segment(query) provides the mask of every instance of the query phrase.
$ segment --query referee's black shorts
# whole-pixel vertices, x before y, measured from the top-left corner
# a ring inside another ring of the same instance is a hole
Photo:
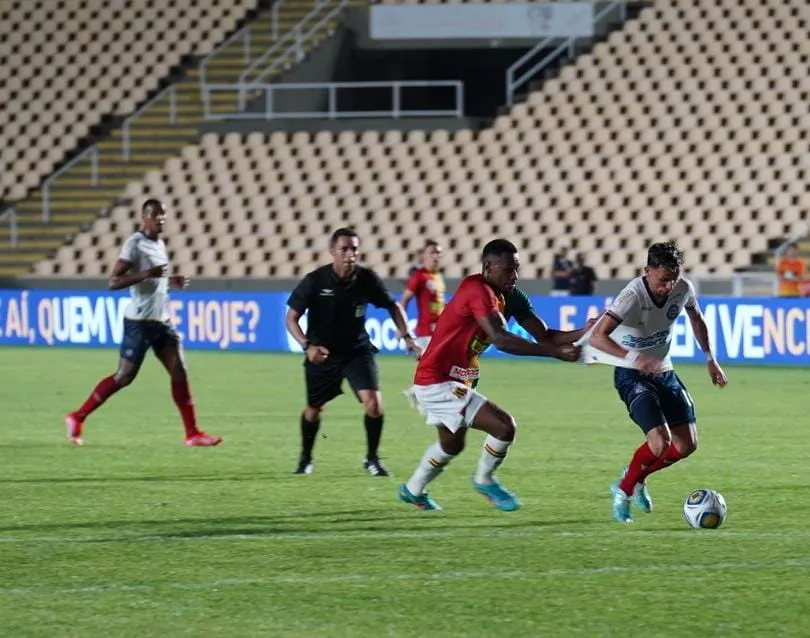
[[[342,383],[345,378],[359,400],[359,390],[379,390],[379,373],[374,353],[370,351],[358,351],[348,355],[330,355],[326,362],[319,364],[314,364],[305,359],[304,363],[307,398],[308,405],[314,407],[320,407],[343,393],[342,388]]]

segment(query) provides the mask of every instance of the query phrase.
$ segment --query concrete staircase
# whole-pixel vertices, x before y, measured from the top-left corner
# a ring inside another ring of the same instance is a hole
[[[123,159],[123,128],[119,127],[98,144],[98,180],[95,186],[91,185],[91,161],[87,155],[51,183],[50,191],[50,221],[42,222],[42,188],[35,190],[24,200],[16,204],[18,227],[18,246],[10,248],[10,230],[7,224],[0,225],[0,276],[19,276],[29,273],[36,263],[51,256],[60,246],[70,243],[77,234],[88,229],[96,219],[115,203],[130,182],[139,180],[147,171],[161,169],[167,159],[178,154],[184,146],[198,142],[203,117],[198,68],[191,68],[173,85],[175,94],[175,123],[171,124],[168,94],[164,95],[133,122],[131,129],[129,162]],[[207,81],[211,83],[234,83],[245,68],[245,40],[237,38],[221,50],[208,64]],[[271,10],[266,10],[258,14],[250,23],[249,59],[254,60],[273,45]],[[313,8],[314,0],[285,0],[279,7],[279,39],[299,23]],[[238,102],[237,93],[218,92],[211,95],[212,110],[216,112],[235,112]],[[323,25],[303,47],[304,53],[310,52],[334,32],[336,20]],[[263,81],[271,81],[286,70],[283,64]]]

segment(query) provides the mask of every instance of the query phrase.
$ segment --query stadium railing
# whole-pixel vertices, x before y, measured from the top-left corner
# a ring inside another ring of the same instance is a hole
[[[9,247],[14,248],[18,246],[18,242],[17,212],[15,207],[9,204],[9,205],[0,208],[0,222],[8,222],[9,226]]]
[[[59,169],[46,178],[42,186],[42,221],[47,223],[50,219],[50,193],[53,182],[66,174],[80,162],[85,161],[89,161],[91,166],[90,175],[90,186],[94,187],[98,185],[99,173],[98,169],[99,157],[98,147],[95,145],[87,148]]]
[[[172,124],[176,123],[176,94],[175,85],[171,84],[149,101],[131,115],[126,118],[122,126],[122,159],[128,162],[130,158],[131,127],[140,117],[151,110],[156,105],[168,99],[168,121]]]
[[[42,192],[42,221],[47,223],[50,219],[51,207],[51,188],[54,182],[70,172],[79,162],[87,160],[91,163],[90,178],[90,186],[94,187],[98,185],[99,179],[99,150],[97,144],[89,147],[43,181]],[[130,158],[131,128],[138,118],[147,113],[157,104],[168,99],[168,122],[174,124],[176,120],[176,93],[174,85],[170,85],[125,120],[122,126],[122,160],[128,162]]]
[[[732,278],[732,295],[735,297],[758,297],[762,296],[773,297],[778,296],[778,278],[774,272],[766,271],[743,271],[734,274]]]
[[[207,83],[207,71],[209,64],[215,60],[224,50],[241,40],[243,48],[243,62],[246,67],[250,65],[252,59],[251,48],[251,25],[247,25],[232,35],[224,41],[210,53],[204,57],[199,66],[200,88],[200,94],[203,95],[205,87]],[[274,33],[277,29],[277,12],[274,12],[274,20],[273,25]],[[281,0],[278,1],[274,7],[279,4]]]
[[[209,64],[219,56],[224,50],[241,41],[241,45],[243,48],[243,62],[246,67],[250,65],[252,60],[251,44],[252,38],[252,27],[249,23],[241,29],[235,32],[212,51],[202,60],[199,67],[200,83],[200,93],[203,94],[203,88],[207,82],[207,72]],[[285,3],[285,0],[276,0],[273,4],[271,11],[271,30],[274,40],[278,39],[281,6]]]
[[[238,81],[239,89],[239,109],[244,111],[247,92],[260,83],[269,75],[280,67],[284,67],[289,61],[300,62],[304,56],[304,46],[308,40],[317,34],[323,26],[336,17],[348,3],[348,0],[340,0],[329,9],[330,4],[329,0],[315,3],[312,9],[293,28],[288,31],[241,73]],[[204,100],[207,100],[207,93],[203,92]],[[276,4],[273,10],[278,11]]]
[[[442,81],[335,82],[313,83],[284,83],[240,85],[231,85],[227,84],[206,86],[206,92],[221,91],[247,90],[264,92],[264,108],[247,111],[214,113],[210,111],[210,99],[205,100],[204,116],[206,120],[239,119],[278,119],[283,118],[306,119],[324,118],[333,119],[356,117],[400,118],[405,117],[464,117],[464,87],[463,82],[456,80]],[[344,109],[339,106],[338,91],[342,89],[373,89],[375,88],[389,88],[391,92],[391,108],[386,110],[362,110]],[[402,106],[402,90],[415,87],[436,89],[445,87],[453,90],[453,108],[441,109],[407,109]],[[314,91],[326,91],[327,107],[323,110],[305,110],[277,111],[274,97],[279,93],[295,91]]]
[[[540,73],[563,54],[567,53],[569,59],[574,57],[576,43],[580,38],[575,35],[560,42],[560,38],[550,37],[543,39],[508,68],[506,74],[506,90],[507,106],[513,106],[515,93]],[[621,22],[626,21],[626,0],[613,0],[593,15],[594,33],[612,16],[618,15]],[[530,64],[533,65],[521,73],[520,70]],[[546,50],[554,45],[558,43],[550,52]]]
[[[774,262],[778,261],[784,254],[790,246],[807,237],[810,235],[810,228],[809,228],[789,238],[779,245],[774,251]]]

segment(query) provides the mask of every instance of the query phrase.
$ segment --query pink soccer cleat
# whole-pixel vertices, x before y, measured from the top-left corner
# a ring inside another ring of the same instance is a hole
[[[208,435],[204,432],[200,432],[190,437],[185,440],[185,445],[189,447],[209,447],[218,445],[223,441],[222,437]]]
[[[82,431],[83,421],[74,413],[70,413],[66,415],[65,420],[67,431],[68,443],[74,445],[79,446],[83,446]]]

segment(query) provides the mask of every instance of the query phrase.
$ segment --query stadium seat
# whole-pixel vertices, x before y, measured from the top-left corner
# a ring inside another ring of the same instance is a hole
[[[633,21],[572,63],[483,131],[386,131],[204,135],[199,145],[186,147],[179,158],[126,189],[137,200],[146,192],[166,200],[189,202],[172,211],[167,231],[188,236],[193,253],[178,241],[170,251],[198,274],[298,277],[326,257],[328,232],[341,225],[355,225],[360,231],[366,261],[386,276],[405,277],[411,251],[429,236],[444,242],[448,277],[477,271],[480,245],[497,234],[513,238],[523,251],[523,277],[548,277],[553,250],[565,246],[585,252],[601,278],[638,275],[648,243],[674,236],[687,248],[687,269],[693,274],[727,275],[750,263],[751,254],[767,249],[768,241],[805,229],[810,205],[810,120],[806,116],[810,51],[805,36],[810,4],[797,0],[772,5],[734,0],[683,4],[657,0]],[[100,219],[74,250],[100,250],[109,227]],[[51,262],[50,272],[65,272],[60,265],[75,254],[60,251]],[[132,223],[136,210],[117,208],[111,218]],[[181,219],[181,209],[199,211],[199,219]]]
[[[127,116],[154,91],[172,66],[179,64],[184,55],[204,56],[233,29],[235,23],[258,4],[258,0],[146,0],[100,3],[92,0],[5,0],[0,6],[0,84],[5,86],[0,104],[0,137],[3,141],[3,154],[0,160],[0,199],[21,199],[59,164],[76,143],[63,144],[66,131],[82,137],[105,116]],[[216,12],[200,12],[202,6],[218,8]],[[43,152],[48,161],[38,161]],[[175,19],[182,14],[189,19]]]

